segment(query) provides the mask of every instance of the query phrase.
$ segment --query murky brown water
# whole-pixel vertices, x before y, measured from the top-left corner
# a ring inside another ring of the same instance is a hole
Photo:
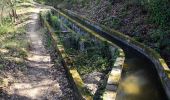
[[[145,59],[133,58],[129,58],[125,61],[124,68],[122,78],[118,91],[117,100],[167,100],[166,96],[162,88],[158,78],[154,69],[150,68],[152,67],[151,63],[148,63]]]

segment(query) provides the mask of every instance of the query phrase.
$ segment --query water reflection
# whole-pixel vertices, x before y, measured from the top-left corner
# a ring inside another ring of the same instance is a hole
[[[152,66],[143,59],[135,58],[129,58],[131,59],[127,59],[127,61],[125,63],[125,68],[123,72],[122,80],[119,87],[118,92],[117,100],[166,100],[165,96],[162,95],[164,94],[159,92],[161,92],[161,87],[154,84],[155,83],[157,79],[155,78],[154,73],[151,73],[151,70],[154,71],[151,69],[149,68]]]

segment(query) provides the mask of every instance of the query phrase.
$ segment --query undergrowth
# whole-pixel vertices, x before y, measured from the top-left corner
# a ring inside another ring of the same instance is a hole
[[[80,74],[81,75],[85,75],[96,71],[97,72],[107,72],[107,70],[111,70],[109,68],[113,67],[113,63],[115,58],[113,57],[112,56],[110,49],[111,47],[106,43],[108,42],[103,42],[99,40],[95,40],[94,37],[95,36],[90,36],[89,33],[86,33],[86,35],[75,33],[70,32],[66,33],[56,33],[60,38],[62,45],[64,45],[66,52],[66,53],[72,57],[74,64],[74,66],[76,66],[78,71]],[[54,29],[58,31],[60,26],[59,23],[59,18],[58,20],[57,16],[54,16],[50,13],[47,14],[47,19]],[[67,25],[71,28],[72,27],[71,25]]]
[[[8,70],[15,67],[13,66],[16,66],[16,68],[22,68],[24,65],[24,59],[27,55],[28,41],[26,40],[26,36],[24,27],[17,28],[15,27],[15,23],[12,22],[10,18],[6,17],[7,18],[4,18],[0,24],[0,68],[1,70],[4,69]]]
[[[15,25],[11,22],[12,21],[8,18],[7,18],[3,19],[3,20],[0,24],[0,35],[7,33],[17,32],[16,31]]]

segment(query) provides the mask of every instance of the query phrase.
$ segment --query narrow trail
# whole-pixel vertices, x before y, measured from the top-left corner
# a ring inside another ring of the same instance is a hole
[[[54,63],[54,62],[51,55],[53,54],[56,58],[57,61],[57,56],[54,51],[50,51],[51,49],[48,50],[45,45],[46,40],[45,39],[45,35],[42,33],[44,32],[39,23],[39,11],[40,13],[41,9],[39,6],[34,9],[38,12],[33,12],[29,15],[30,17],[29,22],[27,26],[27,32],[26,34],[30,43],[29,54],[26,61],[27,65],[26,69],[23,71],[21,76],[11,84],[7,90],[9,95],[1,99],[8,100],[74,100],[74,95],[66,75],[66,73],[63,66],[59,63]]]

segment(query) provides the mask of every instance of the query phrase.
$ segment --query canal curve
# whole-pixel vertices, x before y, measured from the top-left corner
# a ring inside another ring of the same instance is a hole
[[[101,35],[101,36],[106,38],[110,41],[111,41],[123,49],[126,57],[124,67],[122,74],[122,79],[120,83],[119,90],[118,88],[117,100],[168,100],[168,98],[162,85],[157,71],[154,65],[150,59],[134,48],[130,46],[116,38],[115,38],[111,35],[110,34],[103,31],[101,29],[99,26],[93,25],[91,23],[85,22],[75,16],[72,16],[70,13],[70,17],[76,20],[81,23],[85,26]]]
[[[168,100],[167,92],[166,92],[164,87],[162,83],[158,73],[159,73],[154,64],[148,57],[135,48],[130,45],[129,45],[120,39],[102,30],[102,28],[88,21],[85,21],[77,17],[72,15],[71,13],[64,11],[63,13],[75,20],[82,25],[94,31],[103,37],[119,46],[120,47],[124,50],[126,58],[125,61],[124,68],[122,74],[122,78],[118,89],[118,93],[116,99],[119,100]]]

